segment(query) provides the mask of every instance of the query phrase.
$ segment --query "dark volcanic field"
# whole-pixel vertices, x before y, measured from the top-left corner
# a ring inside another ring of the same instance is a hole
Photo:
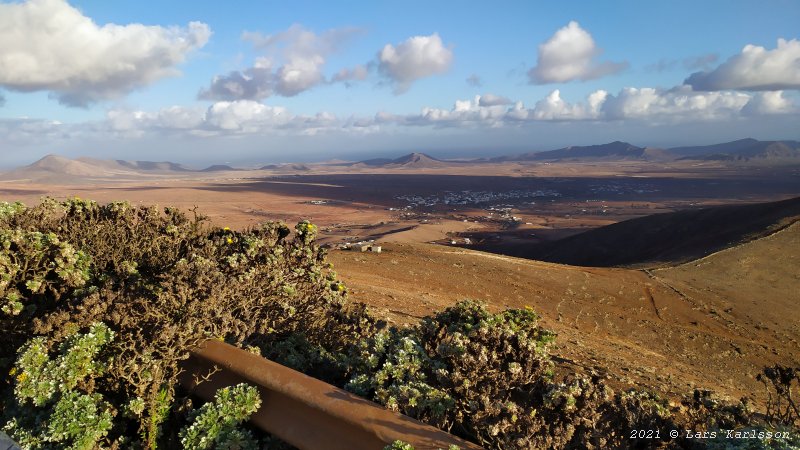
[[[770,175],[759,173],[755,177],[744,174],[734,177],[717,178],[627,177],[528,177],[398,174],[355,174],[301,175],[266,178],[247,183],[216,183],[206,188],[210,190],[231,191],[251,190],[269,192],[282,195],[368,203],[389,207],[404,206],[408,203],[395,197],[406,195],[428,196],[449,192],[472,191],[552,190],[559,193],[560,197],[547,199],[560,202],[588,200],[666,202],[681,201],[685,202],[716,201],[720,203],[764,201],[790,197],[800,193],[800,176],[790,173],[777,173]],[[455,209],[459,205],[448,205]]]

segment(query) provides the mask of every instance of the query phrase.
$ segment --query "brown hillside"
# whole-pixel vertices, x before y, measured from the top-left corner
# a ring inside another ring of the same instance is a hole
[[[415,169],[436,168],[445,167],[451,165],[446,162],[437,159],[423,153],[412,153],[391,161],[390,163],[384,165],[384,167],[395,168],[411,168]]]
[[[688,210],[652,215],[625,221],[595,229],[556,241],[539,244],[517,245],[513,247],[489,250],[520,257],[574,265],[604,267],[626,265],[649,266],[686,261],[704,256],[719,250],[770,234],[800,219],[800,196],[789,200],[748,205],[730,205]]]
[[[406,323],[465,298],[485,300],[493,309],[532,307],[543,316],[543,324],[559,333],[557,352],[564,368],[595,369],[610,374],[615,383],[624,386],[636,384],[673,394],[685,394],[693,387],[708,388],[735,398],[745,395],[760,398],[764,389],[753,378],[764,365],[797,361],[800,356],[798,321],[796,315],[800,280],[796,269],[800,226],[796,224],[773,235],[712,256],[695,264],[653,273],[638,270],[573,267],[426,244],[387,244],[381,254],[335,251],[330,256],[355,299],[369,303],[393,320]]]
[[[30,173],[41,172],[49,172],[54,174],[58,174],[82,176],[90,176],[97,174],[98,168],[96,165],[87,162],[74,160],[56,155],[49,155],[21,169],[21,171]]]

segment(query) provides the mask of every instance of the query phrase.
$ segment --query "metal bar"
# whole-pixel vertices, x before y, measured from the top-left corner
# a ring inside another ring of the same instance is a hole
[[[397,439],[412,444],[417,450],[430,449],[446,449],[453,444],[464,450],[477,449],[481,447],[411,418],[384,408],[360,397],[254,354],[219,341],[210,340],[193,352],[191,356],[183,365],[184,370],[179,379],[181,384],[203,399],[211,400],[219,388],[245,382],[258,388],[263,405],[250,418],[251,423],[302,450],[311,449],[349,450],[358,449],[380,450]],[[216,366],[219,370],[198,385],[198,380],[213,371]]]

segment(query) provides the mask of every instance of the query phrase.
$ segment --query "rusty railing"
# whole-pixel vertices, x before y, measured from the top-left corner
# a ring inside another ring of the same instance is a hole
[[[262,401],[261,407],[249,418],[252,424],[301,449],[351,450],[360,449],[379,450],[398,439],[413,445],[417,449],[446,449],[453,444],[464,450],[482,448],[474,444],[401,414],[390,411],[374,403],[331,385],[246,351],[212,339],[193,352],[191,357],[184,363],[180,383],[205,400],[211,400],[218,388],[245,382],[258,388]],[[198,379],[210,373],[208,380],[198,383]]]

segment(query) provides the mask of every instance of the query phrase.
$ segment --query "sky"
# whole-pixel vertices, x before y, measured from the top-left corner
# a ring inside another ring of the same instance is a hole
[[[129,2],[44,0],[0,1],[0,169],[30,163],[48,154],[136,160],[167,160],[200,166],[214,163],[251,164],[392,156],[419,150],[440,157],[471,157],[525,152],[623,140],[637,145],[663,147],[724,142],[748,137],[768,140],[800,138],[800,2],[792,0],[756,1],[577,1],[573,2],[355,1],[238,2],[161,0]]]

